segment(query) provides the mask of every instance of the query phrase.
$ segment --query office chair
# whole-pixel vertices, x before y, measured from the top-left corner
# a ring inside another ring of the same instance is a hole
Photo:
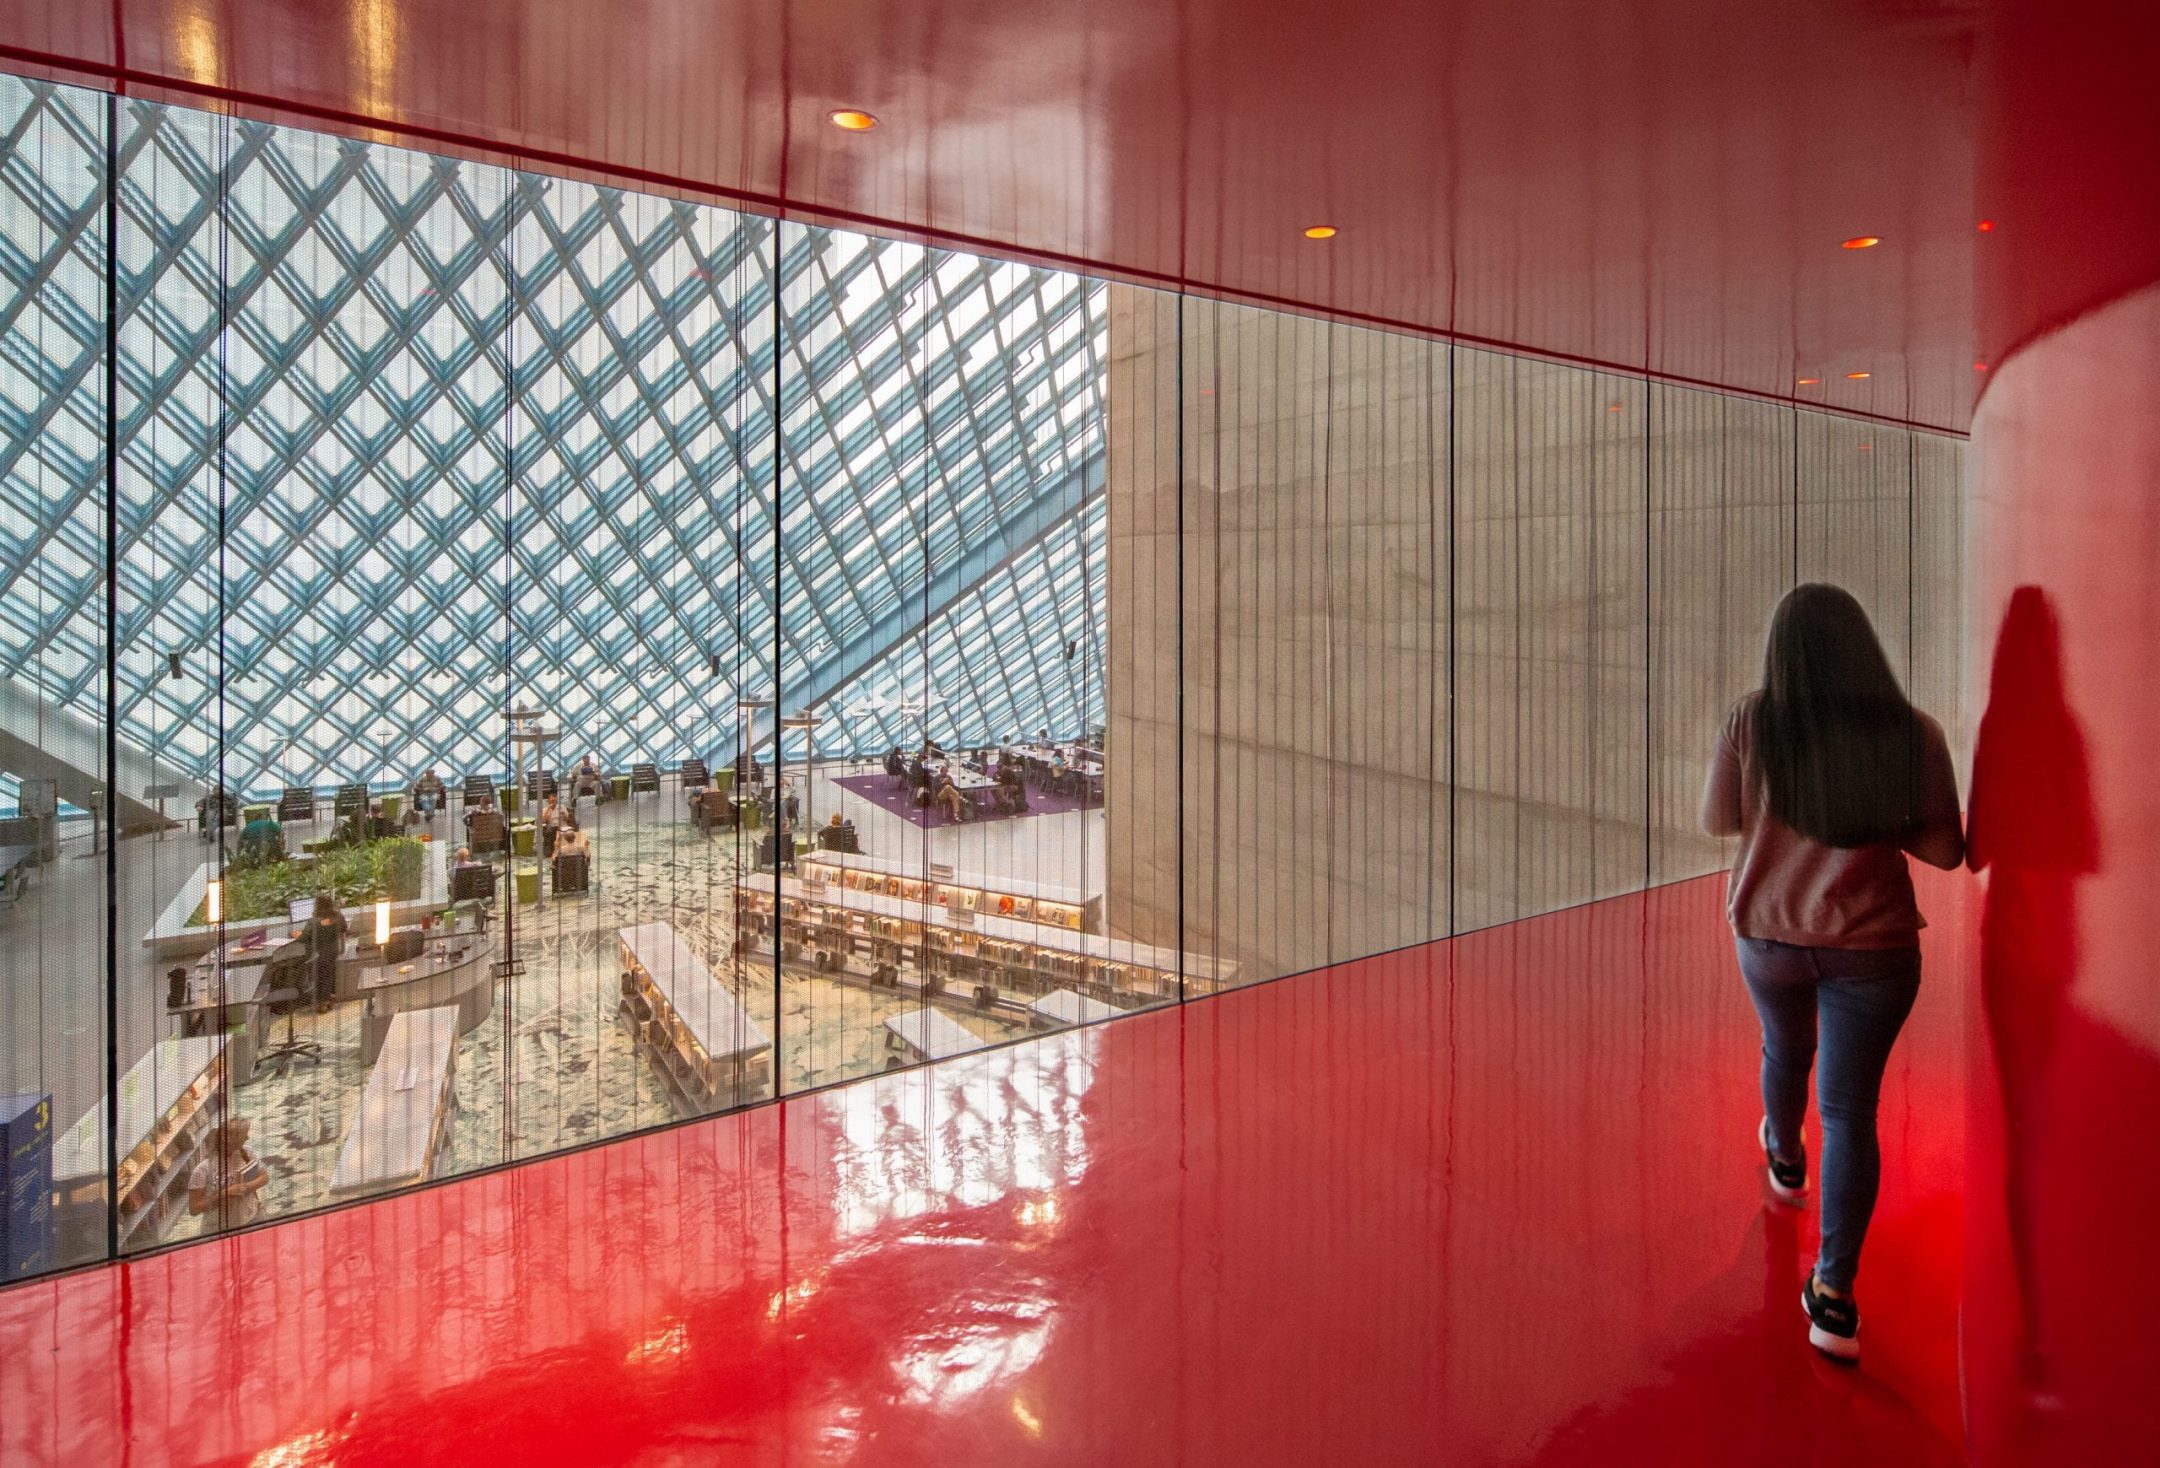
[[[320,1065],[323,1046],[312,1040],[301,1040],[296,1037],[293,1016],[303,1000],[311,961],[304,942],[293,940],[282,946],[268,961],[265,974],[266,1000],[272,1007],[284,1005],[285,1033],[282,1039],[266,1048],[258,1060],[258,1066],[276,1065],[281,1078],[293,1063],[303,1059],[310,1064]]]

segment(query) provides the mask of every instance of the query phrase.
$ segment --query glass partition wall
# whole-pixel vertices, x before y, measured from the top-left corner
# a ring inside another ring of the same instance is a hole
[[[1694,776],[1724,708],[1749,685],[1768,605],[1795,577],[1835,576],[1866,599],[1917,696],[1955,725],[1960,443],[1903,429],[297,130],[0,76],[0,410],[7,418],[0,534],[0,1125],[8,1140],[4,1279],[179,1241],[1359,957],[1715,869],[1724,852],[1692,829]]]

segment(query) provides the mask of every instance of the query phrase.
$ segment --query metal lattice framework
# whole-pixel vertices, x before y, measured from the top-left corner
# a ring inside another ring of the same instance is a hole
[[[933,733],[966,740],[1101,717],[1103,291],[1074,276],[142,102],[118,110],[118,716],[123,739],[242,789],[502,767],[505,704],[534,701],[562,717],[569,759],[590,749],[612,766],[734,749],[740,696],[821,710],[820,750],[863,751]],[[0,77],[4,367],[0,585],[5,674],[60,705],[103,697],[105,101],[63,88]]]

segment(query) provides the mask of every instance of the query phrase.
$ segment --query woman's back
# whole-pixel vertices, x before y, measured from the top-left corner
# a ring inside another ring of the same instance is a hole
[[[1712,834],[1740,836],[1729,880],[1728,915],[1738,935],[1809,947],[1884,948],[1911,946],[1924,922],[1916,904],[1905,856],[1909,852],[1944,868],[1954,867],[1962,857],[1954,767],[1940,726],[1923,712],[1913,711],[1918,776],[1914,818],[1901,835],[1855,846],[1834,846],[1799,833],[1772,813],[1754,747],[1760,691],[1740,700],[1724,723],[1704,797],[1703,824]]]

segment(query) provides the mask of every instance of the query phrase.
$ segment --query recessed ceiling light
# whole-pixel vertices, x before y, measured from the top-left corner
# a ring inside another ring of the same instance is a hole
[[[1818,377],[1802,377],[1797,380],[1797,385],[1802,386],[1820,385],[1822,379]]]
[[[1339,232],[1333,225],[1317,224],[1305,228],[1303,233],[1306,238],[1316,240],[1324,240],[1332,238]]]
[[[1993,219],[1982,219],[1977,222],[1976,228],[1978,232],[1992,232],[1995,227]]]
[[[1618,413],[1622,411],[1622,404],[1617,402],[1608,404],[1607,413]]]
[[[1874,247],[1881,242],[1880,237],[1870,236],[1856,236],[1842,241],[1842,248],[1849,250],[1862,250]]]
[[[1872,375],[1866,371],[1848,372],[1845,376],[1850,380],[1860,380],[1869,378]]]
[[[828,117],[832,124],[843,130],[853,132],[866,132],[879,126],[879,119],[868,112],[856,109],[838,109],[829,113]]]
[[[1989,364],[1983,361],[1975,361],[1972,368],[1977,372],[1984,372],[1989,370]]]

